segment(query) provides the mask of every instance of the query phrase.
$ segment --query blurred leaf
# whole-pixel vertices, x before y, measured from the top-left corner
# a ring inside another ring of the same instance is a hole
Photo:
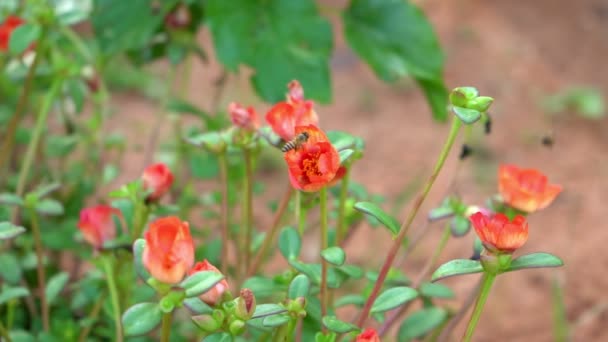
[[[447,299],[454,298],[455,294],[450,288],[442,284],[438,283],[433,283],[425,282],[420,285],[419,289],[421,296],[435,298],[445,298]]]
[[[28,289],[23,287],[11,287],[6,284],[3,284],[0,293],[0,305],[1,305],[13,299],[28,296],[30,293]]]
[[[33,193],[39,198],[42,198],[59,189],[60,189],[61,185],[60,183],[56,182],[48,184],[42,185],[36,188]]]
[[[452,235],[456,237],[461,237],[467,234],[470,229],[471,225],[471,224],[468,218],[460,215],[456,216],[454,216],[450,222],[450,226]]]
[[[310,288],[310,281],[306,275],[300,274],[295,277],[290,284],[288,292],[288,299],[294,299],[300,297],[305,297],[308,295]]]
[[[69,274],[66,272],[62,272],[55,275],[49,279],[45,289],[45,293],[48,303],[51,304],[53,303],[55,299],[63,289],[67,283],[69,279]]]
[[[431,308],[426,308],[413,313],[404,320],[399,329],[398,336],[398,341],[401,342],[409,341],[415,338],[421,337],[440,325],[442,324],[447,317],[447,313],[445,309],[436,307],[429,307]]]
[[[322,320],[323,325],[329,330],[339,334],[343,334],[360,329],[357,326],[347,322],[342,321],[338,319],[334,316],[325,316]]]
[[[285,324],[291,320],[291,317],[285,314],[279,314],[281,315],[276,315],[268,316],[263,319],[262,324],[266,327],[277,327],[281,326]]]
[[[9,42],[9,52],[14,55],[20,55],[37,40],[40,36],[42,30],[39,26],[33,23],[24,23],[13,30],[10,35]]]
[[[274,315],[276,315],[284,313],[287,311],[283,306],[276,304],[261,304],[256,306],[256,309],[254,314],[252,317],[252,319]]]
[[[357,202],[354,206],[354,208],[377,219],[381,223],[394,235],[398,234],[400,227],[399,222],[393,217],[387,213],[383,211],[380,207],[373,203],[369,202]]]
[[[431,25],[419,8],[407,1],[383,0],[351,0],[350,4],[343,14],[344,32],[347,41],[356,53],[369,64],[380,79],[391,82],[409,74],[417,80],[433,110],[433,115],[435,119],[442,121],[447,120],[447,90],[443,83],[443,56],[436,36]]]
[[[146,241],[140,238],[135,241],[133,245],[133,254],[135,271],[139,276],[145,283],[151,277],[147,270],[143,264],[143,251],[146,245]]]
[[[53,158],[64,157],[73,152],[79,141],[79,137],[75,135],[55,135],[48,137],[45,146],[47,156]]]
[[[306,91],[307,97],[327,103],[331,98],[329,60],[333,43],[330,23],[318,14],[315,2],[311,0],[290,1],[276,0],[234,0],[230,1],[218,0],[205,1],[205,15],[212,34],[218,58],[229,70],[236,71],[240,64],[247,64],[255,70],[252,80],[254,87],[262,98],[270,102],[283,101],[287,83],[295,79],[299,80]]]
[[[477,121],[481,118],[481,112],[478,111],[474,109],[470,109],[462,107],[452,106],[452,109],[458,118],[466,124],[471,124],[476,122]]]
[[[346,150],[342,150],[339,152],[340,164],[342,165],[352,157],[355,153],[355,151],[351,149],[344,149]]]
[[[25,232],[27,230],[23,227],[15,225],[10,222],[0,222],[0,240],[5,240],[13,238]]]
[[[301,245],[301,241],[300,237],[298,233],[295,229],[290,227],[285,227],[281,232],[279,238],[279,249],[282,255],[288,260],[297,259],[300,254]]]
[[[344,264],[346,256],[346,255],[343,249],[339,247],[335,246],[333,246],[321,251],[321,255],[325,261],[326,261],[336,266],[340,266]]]
[[[217,332],[207,336],[204,338],[204,342],[231,342],[234,340],[232,336],[227,333],[223,332]]]
[[[336,270],[345,274],[349,277],[355,279],[359,279],[364,276],[364,272],[360,267],[353,265],[343,265],[341,266],[336,268]]]
[[[162,313],[157,303],[140,303],[132,306],[123,313],[122,322],[125,336],[134,336],[146,334],[154,329],[161,321]]]
[[[118,176],[119,172],[118,168],[116,165],[112,164],[108,164],[104,166],[102,176],[102,182],[105,184],[112,182]]]
[[[13,253],[8,253],[4,252],[6,253],[0,254],[0,278],[4,280],[7,283],[13,285],[17,285],[21,279],[22,275],[21,267],[17,258]]]
[[[73,25],[78,23],[87,19],[92,11],[93,5],[92,0],[52,0],[53,7],[57,18],[62,25]]]
[[[209,114],[195,105],[185,100],[176,98],[171,98],[168,102],[166,106],[166,110],[172,112],[182,114],[193,114],[201,119],[205,122],[210,119]]]
[[[583,117],[590,119],[600,119],[606,115],[606,108],[604,99],[601,93],[598,89],[590,87],[574,87],[564,90],[543,100],[542,104],[545,110],[551,113],[556,113],[565,111],[569,109],[574,111]]]
[[[475,260],[463,259],[455,259],[441,265],[433,274],[430,281],[436,281],[445,278],[458,275],[478,273],[483,272],[483,268],[480,262]]]
[[[21,206],[24,204],[23,199],[15,194],[9,193],[4,193],[0,194],[0,202],[1,204],[17,206]]]
[[[516,271],[517,270],[531,268],[558,267],[564,265],[563,261],[558,257],[548,253],[531,253],[533,254],[524,255],[517,258],[512,261],[507,271],[504,272]]]
[[[64,207],[59,201],[51,199],[43,199],[37,202],[35,210],[42,215],[56,216],[64,214]]]
[[[418,297],[418,292],[414,289],[408,287],[402,286],[404,287],[397,287],[391,288],[385,291],[378,296],[374,302],[370,311],[371,314],[375,313],[384,312],[390,310],[406,303]]]
[[[354,294],[352,295],[346,295],[339,298],[334,302],[334,306],[337,308],[338,307],[349,305],[354,305],[358,307],[362,307],[365,303],[366,299],[364,296],[358,294]]]

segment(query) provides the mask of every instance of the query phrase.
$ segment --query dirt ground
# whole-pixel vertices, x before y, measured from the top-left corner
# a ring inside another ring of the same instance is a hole
[[[608,199],[608,120],[590,121],[568,112],[559,117],[547,115],[539,104],[543,97],[571,85],[583,84],[598,87],[608,99],[608,0],[538,0],[534,1],[428,0],[419,2],[437,30],[447,58],[446,76],[448,87],[472,85],[496,99],[492,112],[494,121],[492,135],[485,137],[480,131],[473,134],[470,143],[478,153],[458,166],[457,150],[452,155],[423,209],[428,210],[439,202],[454,176],[455,191],[471,202],[480,202],[496,191],[496,172],[499,162],[542,169],[552,181],[563,185],[564,191],[550,208],[530,216],[530,239],[520,253],[546,251],[562,256],[567,266],[559,269],[529,270],[501,276],[493,289],[476,335],[475,341],[553,341],[551,285],[555,279],[562,284],[573,341],[608,341],[608,277],[604,275],[608,262],[604,244],[608,241],[608,227],[603,217]],[[323,128],[345,130],[366,140],[366,155],[353,169],[353,179],[368,186],[371,192],[394,198],[411,182],[430,173],[449,127],[432,122],[423,95],[406,81],[393,87],[376,80],[369,68],[355,58],[344,42],[338,20],[334,20],[337,34],[333,62],[333,105],[317,107]],[[142,99],[129,94],[114,97],[121,119],[110,122],[109,128],[125,132],[138,145],[146,145],[157,108]],[[376,250],[367,249],[371,238],[377,246],[391,244],[387,232],[363,227],[353,238],[349,253],[349,261],[379,265],[382,261]],[[207,66],[195,64],[188,92],[192,101],[204,107],[211,103],[213,81],[220,74],[216,61]],[[437,225],[411,256],[404,269],[413,277],[439,241],[441,230]],[[230,78],[221,102],[259,103],[251,93],[245,76]],[[470,257],[473,234],[451,241],[440,261]],[[477,281],[476,275],[447,280],[462,300]],[[144,155],[134,151],[127,170],[131,179],[140,173]],[[541,137],[552,133],[555,141],[551,148],[541,145]],[[201,41],[209,47],[209,33],[201,32]],[[419,215],[414,228],[423,226],[425,215]],[[347,1],[327,1],[342,8]],[[465,327],[462,323],[454,335],[459,337]],[[403,218],[411,204],[407,204],[400,213]],[[260,113],[269,105],[260,105]]]

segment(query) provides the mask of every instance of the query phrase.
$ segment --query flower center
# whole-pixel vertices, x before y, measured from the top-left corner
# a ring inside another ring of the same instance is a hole
[[[308,177],[315,176],[321,176],[322,174],[319,170],[318,166],[318,162],[320,154],[320,152],[315,152],[317,153],[312,153],[307,156],[302,162],[303,166],[303,171]]]

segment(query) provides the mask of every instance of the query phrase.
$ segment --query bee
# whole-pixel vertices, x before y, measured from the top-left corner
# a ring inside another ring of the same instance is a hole
[[[287,152],[294,149],[297,150],[304,143],[308,140],[309,136],[308,132],[303,132],[299,134],[296,137],[291,140],[287,142],[281,147],[281,151],[283,152]]]

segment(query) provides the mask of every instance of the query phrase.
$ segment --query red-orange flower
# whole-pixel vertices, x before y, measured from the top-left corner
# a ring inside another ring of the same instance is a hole
[[[375,329],[369,328],[368,328],[357,336],[355,342],[380,342],[380,339]]]
[[[286,102],[280,102],[273,106],[266,115],[266,119],[275,133],[279,135],[283,140],[288,141],[294,138],[296,134],[295,129],[297,126],[318,125],[319,120],[317,115],[313,108],[313,101],[305,100],[303,90],[298,81],[293,81],[288,85],[289,89]]]
[[[338,153],[325,134],[320,129],[313,125],[296,127],[295,132],[297,134],[304,132],[308,133],[308,139],[297,148],[292,149],[284,154],[288,167],[290,181],[293,187],[300,190],[309,192],[318,191],[323,187],[329,185],[336,175],[340,166],[340,162]]]
[[[84,239],[97,249],[102,248],[105,242],[114,239],[116,235],[116,227],[113,220],[112,215],[121,216],[121,212],[117,209],[106,205],[100,205],[91,207],[83,209],[80,213],[80,218],[78,223],[78,227],[81,231],[84,237]]]
[[[8,45],[10,40],[10,37],[14,29],[23,24],[25,22],[21,18],[14,16],[8,16],[5,20],[0,26],[0,51],[5,51],[8,49]]]
[[[156,279],[164,283],[173,284],[180,282],[184,277],[186,273],[192,266],[194,262],[194,247],[188,224],[173,216],[158,219],[150,224],[150,228],[145,234],[146,244],[143,253],[143,264],[151,275]]]
[[[518,215],[511,221],[503,213],[498,213],[492,216],[487,216],[480,212],[478,212],[470,216],[470,220],[474,227],[476,232],[486,249],[492,252],[498,252],[511,253],[525,244],[528,237],[528,225],[524,216]]]
[[[165,164],[161,163],[157,163],[149,166],[144,171],[142,177],[143,182],[143,186],[145,190],[149,190],[152,192],[148,195],[147,199],[152,201],[157,200],[163,196],[167,192],[171,186],[173,182],[173,175],[169,169]]]
[[[232,123],[236,126],[244,129],[251,130],[257,130],[259,126],[259,122],[257,114],[254,108],[250,106],[246,108],[237,103],[233,102],[229,104],[228,109]]]
[[[561,185],[549,184],[546,175],[535,169],[521,169],[512,165],[501,165],[499,168],[499,191],[505,203],[514,208],[530,213],[547,207],[556,197],[562,190]]]
[[[226,279],[223,279],[219,282],[212,288],[198,297],[209,305],[213,306],[220,300],[223,294],[228,288],[228,283]],[[203,262],[197,262],[194,266],[188,273],[188,276],[201,271],[210,271],[218,273],[222,273],[214,266],[205,259]]]

